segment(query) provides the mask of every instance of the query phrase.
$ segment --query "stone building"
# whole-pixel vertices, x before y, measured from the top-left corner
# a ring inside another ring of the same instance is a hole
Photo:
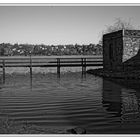
[[[134,67],[135,63],[136,62],[134,58],[138,55],[139,57],[140,55],[138,52],[139,52],[140,44],[140,30],[121,30],[114,32],[103,35],[103,64],[104,70],[116,71],[120,71],[124,69],[130,64]],[[133,64],[132,62],[133,59]]]

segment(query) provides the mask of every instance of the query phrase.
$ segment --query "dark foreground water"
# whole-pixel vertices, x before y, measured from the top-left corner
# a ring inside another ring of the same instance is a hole
[[[73,73],[68,73],[62,74],[59,79],[56,74],[37,74],[33,75],[32,84],[28,74],[24,75],[10,75],[6,77],[6,84],[0,84],[0,119],[7,122],[3,125],[8,125],[5,127],[10,127],[9,120],[15,124],[16,124],[16,128],[12,127],[9,129],[15,129],[23,123],[35,126],[40,131],[47,128],[52,130],[45,133],[59,133],[60,130],[65,130],[72,128],[79,127],[84,128],[88,134],[130,134],[134,133],[140,134],[140,108],[139,110],[140,97],[139,86],[133,88],[128,85],[117,84],[92,75],[86,75],[86,77],[82,77],[80,72]],[[37,133],[41,133],[38,130]],[[60,131],[61,134],[64,131]]]

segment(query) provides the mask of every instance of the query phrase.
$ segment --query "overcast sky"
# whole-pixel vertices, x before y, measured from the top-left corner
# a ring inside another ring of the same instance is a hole
[[[106,29],[106,25],[111,25],[114,23],[115,19],[119,17],[127,21],[130,19],[132,24],[137,27],[140,25],[140,6],[134,7],[135,6],[130,7],[126,6],[125,7],[121,6],[82,6],[29,6],[0,6],[0,43],[20,43],[43,44],[76,44],[74,43],[83,44],[96,43],[100,40],[102,31]]]

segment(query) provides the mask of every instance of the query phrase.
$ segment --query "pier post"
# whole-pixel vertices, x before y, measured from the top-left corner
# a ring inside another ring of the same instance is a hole
[[[86,58],[81,58],[82,70],[82,74],[83,76],[86,72]]]
[[[83,66],[83,58],[81,58],[82,70],[82,76],[84,74],[83,71],[84,71]]]
[[[5,83],[5,61],[4,59],[2,63],[3,75],[3,83]]]
[[[60,58],[57,58],[57,73],[60,78]]]
[[[32,83],[32,59],[30,54],[30,79]]]
[[[86,58],[84,58],[84,74],[86,74]]]

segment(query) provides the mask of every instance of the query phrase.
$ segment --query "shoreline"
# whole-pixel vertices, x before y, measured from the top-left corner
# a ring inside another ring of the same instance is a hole
[[[102,68],[98,68],[100,69],[90,69],[86,71],[86,73],[95,75],[96,76],[97,76],[109,79],[125,79],[123,80],[132,79],[133,80],[134,79],[135,80],[140,79],[140,71],[136,70],[130,71],[115,71],[117,72],[110,71],[106,71]]]

